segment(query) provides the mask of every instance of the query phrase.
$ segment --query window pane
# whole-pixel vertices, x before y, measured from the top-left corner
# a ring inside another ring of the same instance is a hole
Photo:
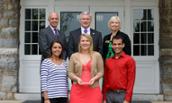
[[[38,43],[38,32],[33,32],[32,35],[32,43]]]
[[[32,21],[32,31],[38,31],[38,21]]]
[[[146,26],[147,28],[146,24],[146,21],[142,21],[141,24],[141,32],[146,32]]]
[[[143,13],[142,11],[143,15],[142,20],[147,20],[148,19],[147,14],[147,9],[143,9]]]
[[[137,32],[141,31],[141,24],[139,20],[136,20],[134,23],[134,31]]]
[[[135,44],[139,44],[140,42],[140,34],[138,33],[134,33],[134,41],[133,39],[134,43]]]
[[[143,17],[143,10],[141,9],[134,9],[133,12],[133,19],[136,20],[141,20]]]
[[[154,54],[154,45],[148,45],[148,55],[149,55],[153,56]]]
[[[146,45],[141,45],[141,55],[144,56],[146,55],[146,51],[147,51]]]
[[[107,23],[111,16],[118,16],[118,12],[96,12],[95,15],[95,22],[96,28],[95,26],[96,30],[97,30],[101,32],[103,36],[108,35],[106,34],[110,33],[110,31],[107,25]]]
[[[139,56],[140,54],[140,49],[139,45],[134,45],[133,49],[134,53],[132,53],[136,56]]]
[[[43,19],[44,21],[45,17],[45,9],[41,9],[39,10],[40,12],[40,17],[39,15],[40,18],[38,19]]]
[[[38,9],[33,9],[32,12],[32,19],[38,19]]]
[[[154,25],[153,21],[148,21],[148,30],[149,32],[153,32],[154,30]]]
[[[153,20],[154,19],[153,16],[153,11],[151,9],[147,9],[147,12],[148,20]]]
[[[25,32],[25,43],[31,43],[31,36],[30,32]]]
[[[80,12],[60,12],[60,28],[62,32],[66,35],[67,40],[68,40],[69,32],[75,29],[80,27],[79,18]]]
[[[31,19],[31,9],[25,9],[25,19]]]
[[[39,30],[43,29],[44,27],[45,29],[45,21],[40,21],[39,24]]]
[[[146,44],[147,43],[146,40],[147,42],[146,36],[147,38],[147,34],[145,33],[141,33],[141,44]]]
[[[32,47],[32,54],[37,54],[38,52],[38,48],[37,44],[33,44]]]
[[[25,44],[25,54],[28,55],[30,54],[30,47],[32,47],[28,44]]]
[[[148,36],[148,44],[150,44],[154,43],[154,34],[153,33],[149,33]]]
[[[25,31],[30,31],[31,29],[31,22],[29,21],[25,21]]]

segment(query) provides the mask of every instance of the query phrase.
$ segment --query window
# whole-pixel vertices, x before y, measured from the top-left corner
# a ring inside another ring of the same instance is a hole
[[[61,31],[66,35],[67,42],[69,37],[69,32],[75,29],[80,27],[79,18],[80,12],[60,12],[60,27]]]
[[[134,9],[133,12],[133,23],[134,21],[133,26],[134,31],[133,34],[133,55],[136,56],[154,56],[154,33],[155,35],[154,30],[154,23],[153,10],[151,9]]]
[[[41,8],[29,8],[25,9],[25,23],[24,38],[24,54],[27,55],[38,55],[40,54],[39,49],[38,41],[39,31],[40,29],[45,28],[45,20],[46,16],[45,13],[45,9]]]
[[[107,24],[111,16],[118,16],[118,12],[95,12],[95,26],[96,30],[100,31],[103,35],[103,37],[109,33],[111,32],[108,27],[107,25],[109,24]]]

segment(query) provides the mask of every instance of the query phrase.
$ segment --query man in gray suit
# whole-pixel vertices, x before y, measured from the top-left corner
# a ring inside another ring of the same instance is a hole
[[[96,51],[100,52],[102,55],[102,36],[101,32],[99,32],[90,28],[91,20],[92,19],[90,13],[88,12],[82,12],[80,15],[80,23],[81,27],[75,30],[70,32],[68,46],[68,54],[70,58],[71,54],[73,54],[73,53],[78,51],[78,46],[80,38],[81,33],[82,34],[87,35],[91,35],[91,36],[93,39],[93,50]]]
[[[49,24],[49,26],[44,29],[41,30],[39,36],[39,43],[40,51],[42,55],[42,60],[43,60],[49,56],[50,54],[49,45],[50,47],[51,42],[55,40],[59,40],[63,45],[63,47],[67,47],[65,46],[67,45],[65,35],[57,29],[57,28],[59,21],[59,16],[56,12],[52,12],[52,14],[51,12],[48,18]],[[63,56],[65,60],[67,56],[67,50],[68,49],[64,48],[64,52]]]

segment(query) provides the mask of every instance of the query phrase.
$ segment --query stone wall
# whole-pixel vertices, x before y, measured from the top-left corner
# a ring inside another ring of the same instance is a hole
[[[19,28],[19,11],[20,13],[19,6],[20,8],[19,4],[20,0],[0,0],[0,100],[6,99],[15,99],[14,97],[14,93],[17,92],[17,88],[18,68],[18,58],[19,58],[18,54]]]
[[[160,43],[159,41],[160,47],[160,59],[159,57],[160,64],[161,80],[162,92],[164,95],[164,99],[167,100],[172,100],[172,0],[159,0],[159,4],[160,10],[159,9],[160,17]]]

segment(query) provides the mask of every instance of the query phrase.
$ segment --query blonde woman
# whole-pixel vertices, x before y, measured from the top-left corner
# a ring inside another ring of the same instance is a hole
[[[124,49],[123,49],[126,54],[131,55],[131,43],[130,39],[128,35],[120,31],[121,25],[120,18],[117,16],[112,16],[109,20],[108,22],[108,26],[111,31],[111,33],[106,35],[103,39],[103,57],[104,59],[109,58],[113,56],[114,56],[114,51],[112,49],[112,38],[119,35],[120,36],[123,38],[125,45]]]
[[[99,52],[93,51],[93,44],[92,37],[89,35],[81,35],[79,45],[79,51],[71,55],[71,57],[69,63],[68,77],[72,80],[72,85],[70,95],[70,103],[102,103],[102,96],[101,91],[99,85],[99,80],[103,75],[103,60]]]

